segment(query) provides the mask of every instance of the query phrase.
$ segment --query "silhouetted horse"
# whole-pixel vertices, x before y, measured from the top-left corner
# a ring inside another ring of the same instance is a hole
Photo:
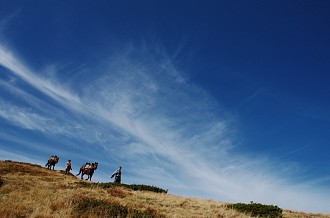
[[[96,162],[91,164],[91,168],[86,168],[84,164],[80,169],[79,173],[76,176],[80,175],[81,172],[81,178],[82,180],[84,175],[88,175],[88,178],[86,180],[90,179],[89,180],[91,181],[91,179],[95,170],[96,170],[98,166],[98,162]]]
[[[59,157],[55,156],[51,156],[48,160],[48,161],[45,166],[49,169],[51,169],[51,166],[53,166],[53,171],[55,166],[58,162],[59,161]]]

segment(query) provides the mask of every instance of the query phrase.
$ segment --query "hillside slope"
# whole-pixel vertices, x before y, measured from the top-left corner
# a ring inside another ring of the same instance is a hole
[[[8,161],[0,161],[0,216],[3,217],[250,217],[236,211],[226,208],[228,204],[209,200],[203,200],[192,198],[186,198],[163,193],[158,193],[147,191],[134,191],[128,187],[116,186],[110,183],[106,185],[90,182],[85,182],[72,175],[65,175],[63,171],[54,171],[46,169],[40,166],[27,163]],[[317,214],[308,214],[284,210],[283,217],[330,217],[325,215]]]

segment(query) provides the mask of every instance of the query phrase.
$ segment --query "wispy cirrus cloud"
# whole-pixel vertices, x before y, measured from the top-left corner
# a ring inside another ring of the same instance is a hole
[[[54,81],[47,80],[40,77],[35,74],[27,67],[23,64],[7,49],[0,45],[0,61],[1,65],[9,70],[14,74],[41,92],[52,98],[58,102],[66,105],[72,107],[79,107],[80,103],[80,99],[76,95],[72,94],[69,90],[64,88],[60,85]]]
[[[298,186],[290,173],[296,173],[297,166],[290,167],[290,163],[280,163],[268,157],[249,157],[239,152],[239,146],[234,143],[237,137],[234,122],[221,108],[219,104],[203,90],[182,76],[172,63],[172,59],[161,52],[152,53],[145,47],[130,50],[106,59],[106,63],[94,67],[91,73],[98,75],[97,79],[82,85],[78,81],[65,87],[61,85],[60,73],[53,72],[59,79],[41,78],[40,74],[35,73],[20,61],[7,49],[0,47],[0,64],[14,76],[23,80],[44,95],[62,106],[48,106],[49,111],[37,106],[39,101],[48,104],[35,95],[29,104],[31,111],[3,101],[0,116],[15,125],[49,134],[66,135],[73,139],[82,139],[89,146],[93,143],[106,151],[98,157],[106,160],[111,154],[118,164],[124,164],[128,180],[167,187],[175,193],[186,195],[199,196],[227,201],[258,201],[282,206],[280,207],[312,211],[320,211],[329,199],[323,192],[306,182],[300,181]],[[15,87],[19,98],[30,94],[24,91],[22,87]],[[80,90],[79,95],[70,90]]]
[[[39,115],[38,114],[27,111],[15,106],[10,105],[3,102],[0,102],[0,117],[20,127],[33,130],[38,130],[43,132],[47,132],[47,126],[52,126],[52,122],[50,118],[46,118]],[[54,130],[53,127],[52,130]]]

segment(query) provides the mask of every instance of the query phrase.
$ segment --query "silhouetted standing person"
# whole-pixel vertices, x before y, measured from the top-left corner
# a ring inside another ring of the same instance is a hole
[[[112,174],[111,178],[115,177],[114,182],[117,183],[121,183],[121,171],[122,167],[121,166]]]
[[[67,164],[66,162],[66,167],[65,174],[69,174],[70,170],[72,170],[71,164],[71,160],[68,160]]]

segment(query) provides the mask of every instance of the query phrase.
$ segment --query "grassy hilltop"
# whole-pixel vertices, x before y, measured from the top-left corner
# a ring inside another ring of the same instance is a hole
[[[52,217],[155,217],[227,217],[251,217],[230,208],[229,204],[208,200],[204,200],[193,198],[188,198],[167,194],[166,191],[160,188],[141,185],[116,185],[112,183],[100,183],[86,182],[79,179],[72,175],[65,175],[63,171],[54,171],[46,169],[38,165],[33,164],[9,161],[0,161],[0,217],[37,217],[41,218]],[[330,217],[330,216],[319,214],[305,214],[305,213],[283,210],[283,217]]]

